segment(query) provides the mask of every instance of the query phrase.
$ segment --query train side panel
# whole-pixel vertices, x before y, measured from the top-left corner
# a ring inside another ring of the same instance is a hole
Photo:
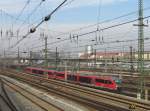
[[[86,85],[90,86],[88,85],[102,88],[105,88],[113,90],[117,90],[118,88],[118,86],[116,82],[110,78],[106,78],[94,76],[85,76],[77,74],[75,75],[71,74],[67,74],[67,80],[70,81],[77,83],[79,83],[84,85],[88,84]],[[61,72],[52,70],[47,70],[39,68],[28,67],[24,70],[28,73],[34,74],[38,75],[43,76],[46,74],[48,75],[48,79],[49,78],[64,80],[65,78],[65,72]]]
[[[95,86],[96,86],[109,89],[113,90],[117,90],[117,85],[113,80],[109,79],[95,78]]]

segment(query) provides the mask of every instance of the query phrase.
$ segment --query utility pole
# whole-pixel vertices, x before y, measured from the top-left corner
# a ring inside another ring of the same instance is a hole
[[[58,48],[56,46],[56,57],[55,66],[57,70],[57,66],[58,54]]]
[[[138,15],[139,16],[138,19],[138,25],[134,25],[134,26],[138,26],[138,72],[140,73],[139,77],[140,75],[139,84],[137,98],[142,99],[144,98],[144,89],[145,85],[144,76],[145,75],[144,71],[145,73],[144,68],[144,27],[149,25],[144,25],[143,16],[143,1],[145,0],[139,0],[138,3],[139,12]]]
[[[67,61],[65,61],[65,81],[67,81]]]
[[[48,52],[47,49],[47,41],[48,37],[46,35],[44,39],[45,39],[45,52],[44,50],[45,54],[45,68],[49,67],[48,66],[47,53]]]
[[[5,69],[6,65],[6,52],[4,48],[4,59],[3,66]]]
[[[134,70],[133,65],[133,48],[134,47],[130,46],[130,66],[131,74]]]
[[[5,48],[4,51],[4,60],[6,56]]]
[[[97,60],[96,56],[97,56],[96,52],[96,48],[94,51],[94,55],[95,59],[94,60],[94,65],[96,69],[96,64]]]
[[[32,51],[30,51],[30,60],[29,63],[31,67],[32,64]]]
[[[105,49],[105,72],[107,72],[107,59],[106,48]]]
[[[20,62],[20,51],[18,46],[18,55],[17,53],[18,57],[18,65]]]
[[[143,20],[143,0],[139,0],[138,3],[139,10],[138,17],[139,15],[138,21],[138,25],[135,26],[138,26],[138,72],[140,73],[139,86],[137,97],[140,99],[143,99],[144,97],[144,89],[145,85],[144,76],[144,25],[145,27]]]
[[[138,23],[139,21],[138,28],[139,26],[138,31],[138,69],[141,75],[140,76],[140,80],[139,84],[140,86],[138,92],[140,96],[139,98],[143,99],[144,97],[144,88],[145,84],[144,77],[144,26],[145,26],[143,22],[143,0],[139,0],[139,19]]]
[[[18,46],[18,67],[17,68],[19,72],[20,69],[20,65],[19,67],[20,61],[20,50]]]

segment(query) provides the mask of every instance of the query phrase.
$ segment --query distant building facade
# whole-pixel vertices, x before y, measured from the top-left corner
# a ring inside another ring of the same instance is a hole
[[[118,59],[116,58],[121,59],[130,59],[131,57],[131,53],[129,52],[97,52],[95,53],[89,53],[91,54],[87,53],[80,53],[79,56],[80,59],[96,59],[94,58],[99,59]],[[150,60],[150,51],[145,51],[144,54],[144,60]],[[132,54],[132,58],[137,60],[138,58],[138,52],[133,52]]]

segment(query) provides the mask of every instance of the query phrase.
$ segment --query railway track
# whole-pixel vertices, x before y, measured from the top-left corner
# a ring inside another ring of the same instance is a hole
[[[22,80],[20,77],[19,80],[24,81],[24,82],[29,84],[38,88],[43,89],[48,92],[51,92],[56,94],[70,99],[74,101],[81,102],[79,103],[88,105],[93,108],[99,111],[127,111],[129,110],[125,110],[122,108],[115,107],[108,104],[106,104],[102,102],[97,102],[93,100],[91,100],[87,98],[81,97],[83,96],[79,96],[72,94],[68,93],[69,90],[66,90],[67,93],[61,92],[57,89],[61,88],[59,87],[54,86],[50,87],[40,84],[39,86],[38,82],[39,84],[39,81],[29,82],[30,80],[25,81],[23,77]],[[63,90],[65,90],[64,88]]]
[[[28,80],[25,80],[25,78],[19,78],[19,80],[20,80],[33,85],[39,88],[44,89],[49,92],[52,92],[56,94],[57,92],[57,94],[62,96],[65,97],[69,98],[69,99],[83,103],[97,109],[100,109],[100,111],[117,111],[115,110],[124,111],[129,111],[125,109],[119,107],[119,108],[115,106],[104,103],[101,101],[96,101],[89,98],[93,98],[92,97],[88,98],[85,98],[83,94],[80,93],[76,91],[76,93],[78,93],[78,95],[74,93],[74,94],[71,92],[69,92],[73,90],[67,88],[66,90],[65,88],[60,86],[58,87],[55,85],[57,84],[53,85],[55,86],[49,85],[54,83],[51,83],[46,85],[42,85],[44,84],[42,81],[42,84],[39,84],[41,80],[37,78],[36,79],[34,78],[35,81],[33,82],[33,78],[31,78],[36,76],[30,76],[30,80],[28,77]],[[77,90],[75,87],[74,91]],[[26,75],[25,73],[24,77]],[[31,80],[32,82],[30,82]]]
[[[18,111],[18,110],[11,100],[10,99],[4,87],[4,85],[5,84],[1,83],[1,91],[0,98],[2,103],[3,101],[3,105],[5,105],[5,108],[2,108],[1,106],[0,111],[3,111],[7,109],[7,110],[12,111]],[[1,79],[0,81],[2,81]]]
[[[57,94],[68,97],[72,99],[77,99],[75,100],[81,101],[87,104],[97,108],[101,108],[102,110],[102,106],[105,106],[104,111],[126,111],[130,110],[130,108],[134,106],[135,107],[137,111],[149,111],[150,109],[150,103],[148,102],[137,100],[133,98],[129,98],[127,97],[114,94],[102,91],[98,91],[94,89],[87,88],[80,86],[70,84],[59,81],[54,80],[44,79],[43,78],[31,75],[28,75],[24,73],[14,74],[14,72],[5,72],[5,74],[7,73],[7,76],[10,75],[14,77],[15,78],[19,78],[19,80],[26,82],[33,85],[37,87],[39,87],[48,91],[55,92],[55,94],[57,90]],[[88,104],[87,102],[88,100]],[[73,98],[74,97],[76,98]]]
[[[8,96],[8,94],[6,94],[7,93],[4,87],[8,87],[12,89],[14,91],[22,96],[31,102],[35,105],[40,109],[42,110],[40,111],[65,111],[59,107],[58,107],[54,105],[49,102],[45,101],[47,100],[42,99],[36,95],[32,93],[27,90],[26,90],[15,84],[10,82],[11,81],[3,80],[5,79],[1,80],[2,85],[3,83],[2,87],[3,85],[2,89],[4,90],[4,94],[6,95],[7,100],[8,98],[8,102],[5,98],[5,97],[1,96],[4,101],[6,102],[9,107],[10,107],[11,111],[20,111],[17,109],[16,108],[11,101]]]

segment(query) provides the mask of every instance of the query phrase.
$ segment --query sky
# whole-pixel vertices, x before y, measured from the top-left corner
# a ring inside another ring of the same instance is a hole
[[[63,34],[61,33],[70,32],[60,36],[62,40],[70,37],[68,35],[76,35],[88,32],[94,30],[98,27],[104,28],[113,25],[131,20],[138,18],[138,12],[131,15],[114,21],[101,24],[98,26],[94,26],[89,28],[77,30],[78,31],[71,31],[76,29],[107,20],[109,20],[138,10],[138,0],[68,0],[67,4],[66,4],[52,16],[51,20],[46,23],[44,23],[37,29],[36,33],[31,35],[20,43],[15,47],[11,49],[9,47],[16,43],[20,39],[27,33],[29,29],[33,27],[41,21],[41,19],[47,15],[64,0],[46,0],[40,5],[41,0],[2,0],[0,2],[1,15],[0,20],[0,26],[3,32],[3,36],[2,36],[0,41],[2,46],[1,46],[0,50],[8,49],[11,51],[16,51],[18,46],[22,50],[28,50],[39,45],[42,45],[44,42],[43,38],[40,37],[40,33],[44,32],[48,37],[48,42],[54,44],[49,46],[50,50],[56,49],[54,48],[58,46],[61,52],[65,50],[70,51],[81,50],[81,48],[77,48],[81,45],[85,45],[94,44],[90,41],[95,38],[95,34],[84,37],[77,43],[70,40],[66,42],[58,43],[54,43],[58,41],[57,39],[58,35]],[[105,41],[125,40],[133,38],[137,40],[137,28],[132,25],[134,24],[130,24],[116,28],[103,32],[99,36],[104,36]],[[15,34],[18,29],[21,31],[19,33],[20,37],[7,37],[5,33],[10,30]],[[117,42],[116,44],[110,45],[95,46],[95,48],[103,48],[99,51],[104,51],[107,47],[111,47],[119,44]],[[150,7],[150,0],[144,0],[144,8]],[[150,10],[144,10],[144,16],[149,16]],[[145,35],[148,36],[148,28],[146,28]],[[120,46],[124,48],[125,43],[121,43]],[[40,50],[44,47],[39,47],[34,50]],[[24,6],[25,8],[21,15],[20,13]],[[29,3],[25,6],[26,2],[29,1]],[[72,50],[71,46],[76,48]],[[133,44],[132,42],[127,45]],[[113,50],[111,48],[107,50]],[[124,50],[123,48],[118,50]]]

